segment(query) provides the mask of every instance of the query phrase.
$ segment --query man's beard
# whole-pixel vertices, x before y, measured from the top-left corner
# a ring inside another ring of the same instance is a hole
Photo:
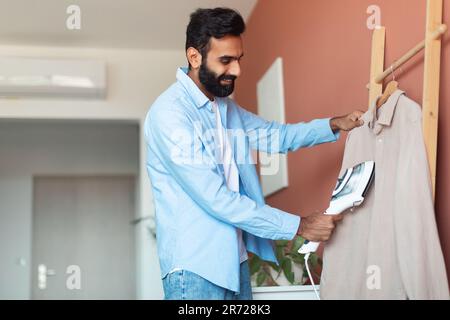
[[[224,75],[218,76],[206,66],[206,62],[203,62],[200,67],[199,74],[199,79],[202,84],[208,92],[215,96],[220,97],[226,97],[232,94],[234,90],[234,86],[235,82],[234,82],[237,77],[232,75]],[[227,85],[223,85],[219,82],[222,80],[232,80],[231,84]]]

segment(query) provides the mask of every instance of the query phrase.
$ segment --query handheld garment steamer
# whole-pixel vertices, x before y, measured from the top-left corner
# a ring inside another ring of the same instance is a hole
[[[334,189],[329,207],[324,213],[328,215],[337,215],[348,209],[361,205],[374,179],[375,173],[375,161],[366,161],[346,170],[342,176],[338,180],[335,189]],[[316,251],[320,243],[306,240],[302,246],[298,251],[301,254],[305,254],[305,262],[309,277],[315,292],[318,299],[320,299],[315,287],[308,265],[308,261],[310,254]]]

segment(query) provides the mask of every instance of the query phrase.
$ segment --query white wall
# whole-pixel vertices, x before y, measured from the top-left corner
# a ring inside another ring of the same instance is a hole
[[[10,120],[0,119],[0,126],[0,176],[56,175],[73,174],[89,175],[122,174],[135,175],[139,174],[139,129],[137,124],[103,121],[90,121],[24,120]]]
[[[83,101],[79,100],[45,100],[41,99],[27,100],[12,100],[0,99],[0,118],[19,119],[68,119],[111,120],[127,120],[140,124],[139,176],[138,217],[153,215],[154,211],[150,185],[145,166],[145,144],[142,127],[146,112],[151,104],[175,79],[176,67],[186,65],[184,51],[131,50],[71,48],[51,47],[32,47],[0,46],[0,55],[7,56],[40,57],[50,58],[99,59],[105,60],[107,64],[108,80],[108,92],[106,100]],[[163,295],[155,241],[147,234],[146,225],[151,222],[147,220],[138,227],[137,242],[139,247],[137,257],[137,297],[143,299],[160,299]]]

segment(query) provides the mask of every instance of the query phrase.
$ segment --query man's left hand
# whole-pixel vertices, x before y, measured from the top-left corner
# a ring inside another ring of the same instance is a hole
[[[364,113],[365,112],[359,111],[355,111],[345,116],[332,118],[330,121],[330,126],[333,131],[343,130],[344,131],[349,131],[364,124],[363,120],[361,118]]]

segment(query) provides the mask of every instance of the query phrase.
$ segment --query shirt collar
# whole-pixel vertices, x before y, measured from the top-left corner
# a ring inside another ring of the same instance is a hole
[[[378,135],[383,129],[383,127],[391,125],[394,113],[399,99],[405,92],[401,90],[396,90],[388,99],[386,103],[381,106],[380,113],[377,118],[377,109],[376,105],[380,97],[377,98],[372,104],[368,112],[364,116],[363,120],[368,123],[369,127],[373,129],[374,133]]]
[[[202,92],[191,78],[187,74],[189,68],[181,67],[177,71],[176,78],[187,91],[189,96],[192,98],[198,108],[205,106],[210,101],[208,97]],[[210,102],[209,106],[212,111],[212,107]]]

